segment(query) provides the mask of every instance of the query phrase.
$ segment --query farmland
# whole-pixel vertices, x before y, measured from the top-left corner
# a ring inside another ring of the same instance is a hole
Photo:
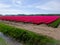
[[[24,23],[33,23],[33,24],[46,24],[53,27],[58,27],[58,25],[60,23],[60,16],[0,16],[0,20],[6,20],[6,21],[24,22]],[[56,22],[54,23],[54,22]],[[58,20],[58,21],[57,21]],[[55,23],[56,23],[56,24]],[[52,24],[52,25],[51,25]],[[54,24],[55,24],[55,25]],[[52,25],[53,25],[53,26]]]
[[[56,45],[60,44],[59,41],[52,38],[48,36],[40,34],[37,34],[33,32],[25,30],[26,29],[17,28],[7,25],[3,23],[0,23],[0,28],[1,30],[0,31],[4,34],[13,38],[20,41],[21,42],[27,45],[37,45],[35,44],[40,45],[49,45],[47,44],[52,45]],[[18,36],[18,34],[19,34],[19,35]]]
[[[44,44],[47,45],[46,43],[47,43],[47,40],[49,44],[51,44],[52,45],[51,43],[55,43],[56,42],[56,40],[60,40],[60,37],[59,34],[60,34],[60,27],[59,26],[60,26],[60,16],[0,16],[0,22],[1,22],[0,27],[1,30],[0,31],[6,35],[11,36],[12,38],[21,40],[23,42],[26,44],[26,43],[29,43],[28,45],[31,44],[31,45],[35,45],[36,43],[37,45],[43,45]],[[39,41],[38,40],[41,39],[42,42],[40,42],[40,44],[38,43]],[[36,40],[33,42],[32,43],[30,43],[30,41]],[[19,37],[21,32],[21,37]],[[40,35],[43,35],[40,37]],[[38,42],[35,42],[35,41],[38,41]],[[19,35],[17,35],[19,33]],[[46,36],[44,36],[45,34]],[[49,37],[47,38],[47,36]],[[39,36],[40,38],[38,38]],[[7,31],[7,34],[6,31]],[[14,32],[12,33],[12,32]],[[32,36],[30,37],[30,36]],[[31,39],[32,38],[32,40]],[[35,38],[33,39],[33,38]],[[55,38],[53,39],[53,38]],[[47,39],[45,40],[45,39]],[[55,40],[55,39],[57,39]],[[6,24],[6,25],[5,24]],[[16,32],[15,32],[16,31]],[[17,37],[18,36],[18,37]],[[43,38],[42,37],[43,37]],[[43,39],[43,40],[42,39]],[[52,39],[52,40],[51,39]],[[29,41],[30,40],[30,41]],[[28,41],[28,42],[27,42]],[[44,42],[43,42],[44,41]],[[54,45],[54,44],[53,45]]]

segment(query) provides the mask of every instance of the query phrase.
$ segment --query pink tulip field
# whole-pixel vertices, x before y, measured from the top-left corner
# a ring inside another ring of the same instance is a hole
[[[0,16],[0,20],[12,21],[21,22],[26,22],[36,24],[40,24],[44,23],[45,24],[50,24],[56,21],[60,18],[60,16]],[[57,23],[58,25],[60,23],[60,19]],[[59,23],[58,24],[58,22],[59,22]]]

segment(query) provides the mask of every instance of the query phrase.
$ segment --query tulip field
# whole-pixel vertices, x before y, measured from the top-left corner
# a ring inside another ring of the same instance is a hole
[[[6,21],[16,21],[17,22],[33,23],[33,24],[46,24],[50,26],[51,25],[52,26],[53,25],[53,27],[57,27],[57,25],[60,23],[60,16],[0,16],[0,20],[6,20]],[[55,24],[53,25],[53,24]],[[56,25],[54,26],[54,25]],[[58,20],[58,21],[57,20]]]
[[[46,16],[46,15],[45,16],[0,16],[0,33],[4,34],[4,37],[6,35],[8,37],[14,39],[10,41],[10,42],[8,42],[10,45],[11,41],[13,42],[13,40],[16,40],[18,42],[19,41],[19,43],[16,44],[19,45],[19,44],[21,42],[22,44],[24,44],[24,45],[60,45],[60,36],[59,35],[60,34],[60,28],[58,26],[60,26],[60,16]],[[5,39],[5,38],[2,39],[2,38],[0,38],[0,42],[1,42],[0,45],[5,43],[6,40],[3,40],[3,39]],[[15,43],[12,43],[11,45],[13,45],[14,44],[15,45]],[[41,25],[41,24],[46,24],[46,25]],[[1,37],[1,34],[0,34],[0,37]],[[29,23],[27,24],[27,23]],[[21,24],[19,25],[19,24]],[[46,26],[46,25],[48,25]],[[21,22],[21,23],[20,23]],[[26,23],[26,24],[25,24]],[[16,24],[16,25],[15,24]],[[31,25],[32,24],[32,25]],[[41,26],[40,25],[41,25]],[[52,27],[53,27],[53,28]],[[6,39],[7,39],[7,38]],[[9,39],[10,40],[10,39]],[[1,40],[2,40],[2,41]]]

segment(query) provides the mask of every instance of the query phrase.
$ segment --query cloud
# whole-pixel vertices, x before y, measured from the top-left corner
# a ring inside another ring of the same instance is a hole
[[[0,8],[7,8],[11,7],[11,5],[3,4],[5,3],[0,3]]]
[[[0,14],[4,14],[2,15],[7,14],[37,14],[32,12],[20,10],[14,9],[0,9]]]
[[[21,10],[13,9],[0,9],[0,14],[4,14],[2,15],[9,14],[16,14],[14,15],[19,14],[39,14],[39,12],[33,12]]]
[[[34,7],[36,8],[45,10],[56,11],[60,11],[60,2],[56,1],[57,0],[54,0],[50,1],[42,5],[38,5]]]
[[[12,0],[13,5],[16,6],[21,6],[22,4],[22,0]]]
[[[12,5],[9,5],[4,3],[0,3],[0,14],[19,14],[23,12],[20,10],[14,9],[16,8],[12,8],[11,9]]]
[[[21,10],[11,9],[2,9],[1,11],[0,9],[0,14],[19,14],[23,12]]]
[[[0,14],[20,14],[24,12],[21,10],[19,10],[15,8],[10,8],[13,6],[8,4],[2,3],[0,3]]]
[[[11,2],[6,3],[6,2],[2,2],[0,3],[0,14],[45,14],[45,13],[60,13],[60,12],[57,12],[60,11],[60,2],[58,0],[50,0],[43,3],[43,1],[41,3],[37,0],[38,1],[38,3],[35,2],[36,3],[30,4],[29,2],[27,2],[27,0],[25,1],[24,0],[10,0]],[[24,2],[26,2],[24,3]],[[25,4],[25,3],[27,3]],[[37,9],[35,10],[35,9]],[[7,0],[6,0],[7,1]],[[28,4],[28,5],[27,5]],[[40,10],[39,10],[40,9]]]

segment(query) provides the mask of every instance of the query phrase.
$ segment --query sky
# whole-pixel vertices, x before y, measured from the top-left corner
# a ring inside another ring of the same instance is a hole
[[[0,0],[0,14],[60,14],[60,0]]]

